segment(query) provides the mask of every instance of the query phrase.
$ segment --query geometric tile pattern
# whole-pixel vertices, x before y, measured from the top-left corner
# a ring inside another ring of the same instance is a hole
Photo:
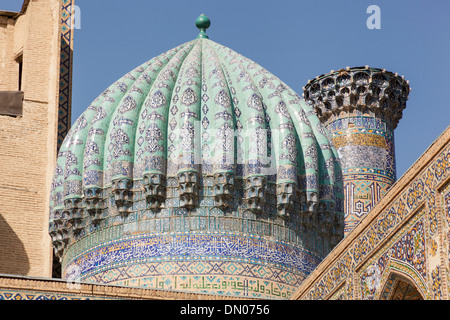
[[[408,227],[403,228],[401,233],[396,234],[395,238],[377,252],[376,258],[370,260],[370,266],[366,268],[360,275],[362,300],[370,300],[374,299],[375,295],[379,290],[383,280],[381,274],[390,274],[384,271],[391,266],[389,262],[394,261],[403,268],[410,269],[406,272],[413,275],[414,283],[423,284],[426,278],[425,253],[425,244],[424,213],[422,209],[422,212],[416,214],[413,218]]]
[[[99,282],[111,285],[128,286],[137,286],[144,288],[173,290],[180,292],[191,292],[250,298],[281,299],[288,299],[299,285],[305,279],[277,269],[247,264],[233,263],[221,263],[219,271],[212,273],[207,273],[214,268],[211,262],[202,263],[196,262],[182,266],[177,263],[166,263],[148,264],[144,265],[140,264],[129,267],[122,267],[100,272],[94,276],[84,279],[89,282]],[[261,278],[258,273],[264,275],[269,272],[283,281],[272,281],[269,277]],[[237,270],[245,276],[231,275]],[[183,273],[176,273],[184,267],[187,268]],[[286,284],[286,278],[290,280],[291,285]],[[190,270],[192,267],[192,274],[188,274]],[[152,275],[152,271],[157,275]],[[199,267],[196,271],[195,267]]]
[[[60,147],[71,126],[71,104],[72,84],[71,86],[72,78],[73,50],[73,37],[74,33],[73,20],[74,0],[62,0],[61,21],[61,35],[60,40],[61,44],[60,57],[60,68],[59,91],[58,120],[57,143],[57,151]]]
[[[73,47],[74,25],[73,16],[74,4],[75,0],[61,0],[60,25],[60,53],[59,78],[58,109],[57,132],[57,147],[56,152],[58,153],[66,135],[67,135],[71,125],[71,106],[72,84]],[[60,265],[56,258],[53,264],[53,272],[55,276],[59,275]]]
[[[376,181],[370,179],[376,176],[364,175],[360,175],[355,179],[350,179],[344,175],[345,205],[345,227],[344,231],[347,235],[356,226],[364,215],[366,215],[387,192],[392,183],[374,180]]]
[[[24,300],[93,300],[104,299],[104,298],[92,296],[75,295],[58,293],[47,293],[30,291],[22,290],[14,290],[0,289],[0,300],[13,300],[17,301]]]
[[[383,120],[373,118],[355,111],[353,116],[346,115],[333,121],[326,125],[338,153],[342,167],[345,195],[345,223],[344,231],[347,235],[356,225],[386,193],[390,186],[394,183],[396,178],[395,165],[395,154],[393,138],[393,132]]]

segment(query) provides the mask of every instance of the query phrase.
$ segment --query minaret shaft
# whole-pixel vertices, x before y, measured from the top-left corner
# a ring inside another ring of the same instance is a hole
[[[346,236],[386,193],[396,180],[396,170],[394,140],[394,130],[402,116],[402,111],[405,107],[410,89],[407,81],[395,74],[379,69],[365,67],[361,68],[347,68],[317,77],[304,87],[304,96],[306,101],[313,105],[316,113],[328,131],[329,137],[336,149],[340,159],[343,177],[345,198],[345,234]]]

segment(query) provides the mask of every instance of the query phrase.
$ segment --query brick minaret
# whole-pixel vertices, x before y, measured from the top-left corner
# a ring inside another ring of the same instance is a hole
[[[394,130],[402,116],[410,90],[409,83],[404,78],[383,69],[371,68],[367,66],[342,69],[319,76],[313,80],[309,80],[304,89],[304,97],[307,102],[313,105],[316,113],[326,128],[332,141],[338,152],[342,168],[345,198],[345,235],[347,235],[384,195],[396,179],[396,170],[394,140]]]

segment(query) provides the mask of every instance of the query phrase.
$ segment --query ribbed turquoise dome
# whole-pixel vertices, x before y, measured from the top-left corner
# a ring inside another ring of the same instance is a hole
[[[64,276],[95,282],[158,288],[158,276],[165,289],[182,290],[254,297],[287,298],[343,235],[343,212],[341,175],[336,153],[313,110],[289,87],[256,63],[209,39],[199,38],[181,45],[143,64],[125,75],[102,93],[75,122],[59,151],[51,195],[50,231],[56,255],[61,258]],[[210,286],[187,287],[187,283],[199,282],[198,277],[209,277]],[[272,286],[271,291],[256,291],[256,280],[268,288]],[[246,282],[246,289],[231,288],[240,281]]]

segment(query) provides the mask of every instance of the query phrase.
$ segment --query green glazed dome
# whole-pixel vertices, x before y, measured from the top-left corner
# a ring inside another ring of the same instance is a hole
[[[181,281],[187,277],[193,282],[199,276],[219,277],[213,281],[247,281],[247,297],[287,298],[341,238],[343,233],[342,179],[336,153],[312,108],[284,83],[254,62],[209,39],[199,38],[181,45],[143,64],[125,75],[104,91],[74,123],[59,152],[52,188],[50,206],[50,231],[56,255],[61,258],[64,277],[111,284],[155,287],[152,278],[155,274],[165,279],[166,289],[182,290]],[[264,293],[249,289],[259,280],[278,286],[278,290]],[[193,291],[232,295],[243,294],[225,288],[214,290],[212,286]],[[214,261],[221,261],[222,272],[213,271]],[[196,25],[205,29],[210,21],[203,18]],[[127,246],[135,251],[127,257],[123,251]],[[195,272],[191,264],[181,271],[186,260],[195,265]],[[218,246],[216,252],[210,248],[213,242]]]

